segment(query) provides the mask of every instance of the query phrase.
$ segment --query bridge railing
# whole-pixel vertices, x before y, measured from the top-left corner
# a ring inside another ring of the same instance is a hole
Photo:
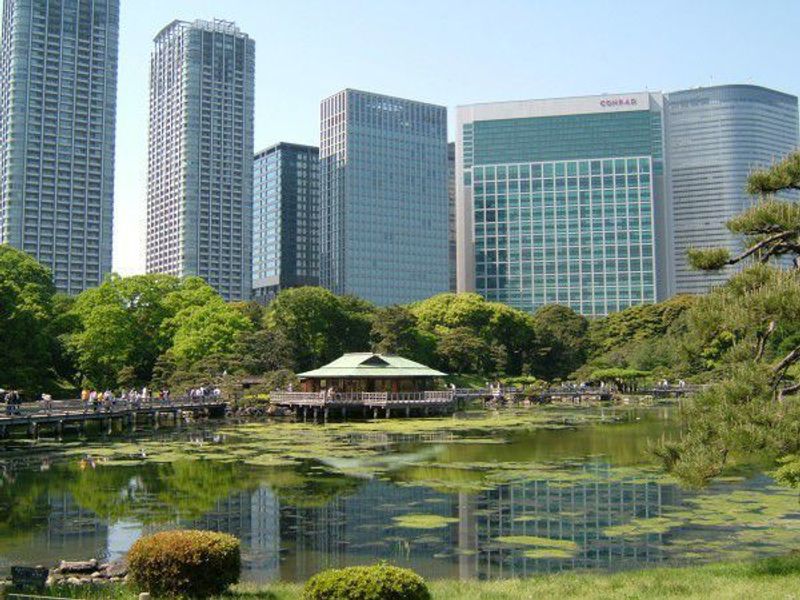
[[[274,391],[270,393],[270,402],[277,404],[289,404],[301,406],[346,405],[368,406],[388,404],[428,404],[453,402],[454,394],[452,390],[445,391],[401,392],[336,392],[332,394],[319,392]]]

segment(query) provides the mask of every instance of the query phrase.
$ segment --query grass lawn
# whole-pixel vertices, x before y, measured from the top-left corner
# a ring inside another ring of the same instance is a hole
[[[791,556],[744,563],[727,563],[696,567],[672,568],[660,568],[611,574],[581,573],[564,573],[538,576],[527,579],[495,581],[431,581],[429,584],[434,600],[518,600],[550,598],[562,600],[567,598],[645,600],[665,598],[686,598],[702,600],[735,599],[759,600],[776,599],[789,600],[800,599],[800,553]],[[279,583],[265,586],[237,585],[225,598],[231,599],[298,600],[302,597],[302,585]],[[90,593],[83,589],[75,590],[71,595],[77,598],[136,598],[134,594],[126,588],[119,587]]]

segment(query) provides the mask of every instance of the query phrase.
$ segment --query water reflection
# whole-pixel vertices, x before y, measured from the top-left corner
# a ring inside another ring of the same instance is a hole
[[[245,580],[302,580],[323,568],[384,560],[411,567],[428,577],[476,578],[517,577],[572,568],[611,569],[778,552],[796,545],[800,538],[796,500],[773,487],[763,475],[699,493],[686,492],[643,463],[649,441],[671,429],[663,414],[653,413],[624,425],[603,425],[574,429],[498,432],[497,439],[439,434],[377,438],[381,453],[320,462],[308,460],[281,467],[256,467],[239,461],[189,460],[177,455],[170,462],[124,461],[111,464],[54,460],[42,471],[35,460],[5,462],[0,487],[0,570],[7,571],[11,564],[54,564],[58,559],[114,558],[124,553],[137,536],[166,528],[193,527],[229,532],[243,540]],[[762,542],[765,527],[774,541],[767,547]],[[733,519],[714,521],[717,514],[735,514]],[[237,442],[233,437],[225,442],[234,452]],[[697,544],[707,549],[708,555],[698,554]]]

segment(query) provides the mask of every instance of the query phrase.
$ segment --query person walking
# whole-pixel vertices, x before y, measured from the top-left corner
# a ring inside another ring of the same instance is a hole
[[[52,396],[44,392],[41,396],[44,411],[49,415],[52,413]]]

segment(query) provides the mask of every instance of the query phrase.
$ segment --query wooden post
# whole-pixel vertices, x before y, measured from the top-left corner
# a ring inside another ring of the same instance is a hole
[[[307,408],[305,405],[303,408],[303,423],[306,423],[307,421]]]
[[[56,427],[57,437],[60,441],[63,437],[63,428],[64,424],[63,420],[59,420],[57,423]]]
[[[323,423],[326,424],[328,423],[329,409],[328,407],[325,407],[323,413]]]
[[[406,408],[406,418],[409,418],[410,416],[410,405],[407,405]]]
[[[346,406],[343,406],[342,409],[342,419],[346,421],[347,414],[347,410]]]
[[[159,413],[156,409],[153,413],[153,426],[155,430],[159,430]]]
[[[373,409],[373,419],[376,420],[378,419],[378,409],[379,408],[375,407]]]
[[[390,418],[390,408],[387,406],[385,410],[385,418],[388,419]]]

